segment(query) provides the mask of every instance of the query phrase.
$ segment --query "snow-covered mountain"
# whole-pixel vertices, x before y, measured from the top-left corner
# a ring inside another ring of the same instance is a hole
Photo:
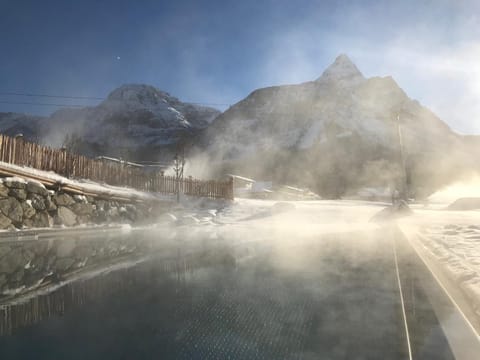
[[[66,139],[71,143],[74,142],[77,150],[90,155],[96,155],[127,156],[134,159],[157,160],[170,157],[170,153],[178,142],[184,139],[189,139],[199,131],[207,126],[220,112],[216,109],[183,102],[167,93],[148,85],[131,84],[121,86],[110,93],[107,98],[97,106],[81,108],[68,108],[57,111],[49,117],[41,119],[18,114],[0,114],[0,131],[8,130],[9,134],[21,132],[29,139],[33,133],[43,142],[51,146],[59,147],[63,145]],[[13,129],[11,126],[12,122],[17,124]]]
[[[130,158],[156,160],[170,156],[170,152],[181,139],[190,138],[200,130],[206,127],[220,112],[216,109],[185,103],[170,95],[151,86],[130,84],[122,86],[112,91],[106,99],[96,107],[77,109],[63,109],[56,112],[48,119],[48,129],[45,141],[50,144],[57,144],[64,139],[65,134],[75,134],[96,152],[116,156],[129,156]]]
[[[446,124],[416,101],[410,99],[391,77],[377,77],[366,79],[346,55],[340,55],[330,67],[317,80],[297,85],[277,86],[257,90],[219,116],[208,130],[215,135],[212,146],[216,151],[221,145],[228,155],[241,157],[259,150],[288,148],[307,149],[332,137],[347,137],[357,134],[364,139],[386,146],[397,146],[398,140],[392,141],[397,135],[397,117],[399,115],[405,137],[415,145],[420,145],[424,141],[429,141],[429,135],[435,135],[430,139],[436,141],[440,137],[446,141],[454,141],[456,137]],[[418,143],[411,139],[413,135],[426,137]]]
[[[451,164],[458,166],[471,160],[463,143],[463,137],[455,133],[434,114],[417,101],[410,99],[391,77],[379,77],[365,78],[346,55],[339,55],[317,80],[296,85],[276,86],[256,90],[216,118],[208,129],[204,140],[211,155],[221,165],[222,171],[240,171],[245,175],[301,183],[329,196],[338,196],[353,188],[378,182],[377,186],[387,186],[400,178],[400,136],[405,148],[408,180],[415,188],[436,186],[447,179]]]
[[[399,143],[403,144],[407,183],[412,194],[426,194],[472,169],[479,170],[480,140],[475,136],[465,137],[455,133],[433,113],[418,102],[409,98],[391,77],[365,77],[346,55],[339,55],[317,80],[295,85],[275,86],[256,90],[222,114],[216,109],[184,103],[169,94],[147,85],[125,85],[111,92],[107,99],[97,106],[77,109],[62,109],[45,118],[9,113],[0,113],[0,131],[13,135],[21,132],[26,136],[53,146],[62,146],[65,141],[77,151],[89,155],[107,155],[139,160],[171,160],[177,144],[186,141],[194,144],[192,156],[203,151],[207,156],[210,175],[216,171],[218,176],[235,171],[247,176],[308,187],[325,196],[335,197],[366,187],[400,187],[405,177]]]

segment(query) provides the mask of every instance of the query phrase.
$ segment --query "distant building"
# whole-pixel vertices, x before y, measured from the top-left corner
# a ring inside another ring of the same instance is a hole
[[[232,174],[228,174],[229,177],[233,178],[233,182],[234,194],[236,197],[259,198],[269,198],[273,192],[272,189],[272,181],[259,181],[241,176]]]
[[[140,168],[149,173],[159,173],[163,174],[170,165],[165,163],[147,162],[132,162],[116,158],[104,156],[99,156],[94,159],[106,162],[117,163],[125,165],[127,167],[131,167]]]

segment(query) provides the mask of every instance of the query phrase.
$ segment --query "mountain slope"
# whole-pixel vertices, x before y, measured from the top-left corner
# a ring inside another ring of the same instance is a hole
[[[448,180],[452,169],[467,168],[470,160],[464,147],[463,138],[450,130],[448,126],[430,111],[408,97],[391,77],[381,77],[365,78],[347,56],[341,55],[317,80],[296,85],[276,86],[257,90],[216,118],[206,132],[204,140],[211,157],[219,164],[219,171],[240,171],[246,175],[296,183],[311,187],[325,196],[336,197],[364,186],[383,186],[400,187],[402,169],[400,158],[399,126],[406,156],[407,178],[412,192],[426,192]]]
[[[0,132],[7,135],[11,136],[15,136],[19,134],[23,134],[27,138],[35,141],[38,140],[38,137],[42,123],[43,117],[24,114],[8,112],[4,113],[0,112]]]
[[[169,94],[147,85],[129,84],[120,87],[111,92],[107,98],[97,106],[75,109],[68,108],[60,110],[45,118],[30,117],[26,115],[0,113],[0,131],[6,131],[13,135],[14,132],[23,132],[28,139],[34,137],[51,146],[60,147],[67,141],[75,150],[88,155],[107,155],[128,158],[134,160],[169,160],[178,142],[189,139],[206,126],[220,113],[215,109],[182,102]],[[11,126],[12,121],[19,123],[15,126]]]
[[[190,153],[192,157],[201,152],[206,152],[209,176],[235,172],[251,177],[309,187],[326,197],[337,197],[356,192],[361,187],[388,187],[402,190],[406,181],[410,195],[421,197],[473,169],[480,170],[476,160],[480,154],[480,138],[476,136],[462,136],[455,133],[433,113],[416,101],[409,98],[391,77],[365,77],[346,55],[341,55],[316,80],[296,85],[274,86],[256,90],[223,113],[211,108],[184,103],[169,94],[147,85],[125,85],[111,92],[107,99],[97,106],[78,109],[62,109],[45,118],[9,113],[0,113],[0,131],[12,135],[22,133],[28,138],[54,146],[61,146],[66,142],[72,150],[91,156],[106,155],[137,160],[170,161],[179,143],[187,142],[196,145]],[[400,141],[403,145],[406,176],[400,153]]]

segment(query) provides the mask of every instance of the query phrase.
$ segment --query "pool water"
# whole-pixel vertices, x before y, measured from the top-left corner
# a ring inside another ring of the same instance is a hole
[[[415,278],[418,270],[410,254],[388,236],[380,233],[323,237],[284,244],[275,244],[263,251],[248,252],[249,256],[237,257],[235,252],[201,262],[179,257],[173,263],[154,257],[141,264],[70,284],[10,310],[10,317],[33,316],[23,314],[25,308],[52,306],[58,309],[42,320],[13,330],[11,334],[0,335],[0,359],[365,359],[409,359],[409,349],[403,309],[407,312],[408,336],[413,359],[454,359],[428,298]],[[401,303],[393,246],[398,248],[397,264],[401,270],[401,283],[407,290]]]

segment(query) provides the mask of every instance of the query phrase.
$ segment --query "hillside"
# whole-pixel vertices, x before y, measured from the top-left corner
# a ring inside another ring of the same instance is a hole
[[[110,93],[108,97],[97,106],[74,109],[68,108],[57,111],[49,117],[41,118],[20,114],[0,113],[0,131],[12,135],[22,133],[29,139],[38,140],[51,146],[58,147],[67,144],[74,151],[92,156],[103,155],[127,158],[134,160],[170,160],[178,142],[190,139],[200,130],[206,127],[220,113],[216,109],[185,103],[167,93],[147,85],[130,84],[121,86]]]
[[[256,90],[216,118],[206,132],[203,141],[219,172],[236,171],[249,176],[294,183],[310,187],[326,197],[337,197],[353,192],[363,186],[401,188],[403,174],[400,157],[399,126],[404,147],[407,169],[407,181],[412,196],[422,196],[459,175],[472,166],[472,159],[463,137],[455,133],[433,113],[418,102],[409,98],[392,77],[379,77],[365,78],[345,54],[340,56],[317,80],[296,85],[275,86]]]
[[[294,85],[273,86],[256,90],[223,113],[215,109],[182,102],[167,93],[148,85],[131,84],[118,87],[98,106],[75,109],[62,109],[45,118],[20,114],[0,113],[0,131],[12,135],[23,133],[27,138],[53,146],[67,145],[71,150],[92,156],[103,155],[126,158],[133,160],[171,161],[180,143],[187,143],[190,157],[195,161],[200,154],[206,171],[210,175],[221,176],[227,173],[238,173],[250,177],[306,187],[326,197],[338,197],[354,194],[361,188],[370,187],[404,191],[406,182],[409,195],[419,198],[426,196],[443,185],[480,168],[476,160],[480,154],[480,140],[478,136],[463,136],[454,132],[430,110],[408,96],[392,77],[376,77],[366,78],[346,55],[340,55],[316,80]],[[406,174],[401,159],[400,142],[403,146]]]

